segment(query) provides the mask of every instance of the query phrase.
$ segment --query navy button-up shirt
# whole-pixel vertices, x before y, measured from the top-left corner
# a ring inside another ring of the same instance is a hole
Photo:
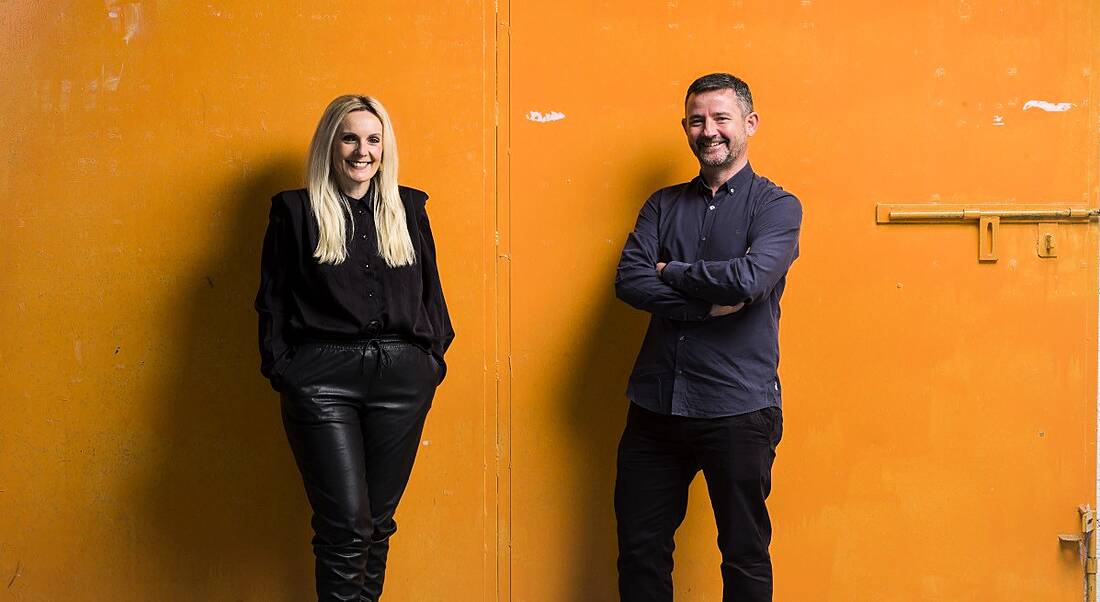
[[[657,191],[646,202],[624,247],[616,275],[616,295],[632,306],[653,314],[626,391],[631,401],[653,412],[692,417],[717,417],[741,414],[781,404],[781,387],[778,375],[778,322],[787,269],[798,255],[798,239],[803,211],[797,198],[753,171],[748,164],[712,194],[701,178]],[[729,316],[709,318],[711,305],[741,305],[745,307]],[[654,266],[659,262],[668,263],[659,277]]]

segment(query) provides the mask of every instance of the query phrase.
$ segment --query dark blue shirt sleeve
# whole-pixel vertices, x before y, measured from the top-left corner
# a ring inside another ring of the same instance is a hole
[[[793,195],[786,195],[771,201],[754,216],[748,232],[749,250],[745,256],[722,261],[669,262],[662,272],[661,278],[677,290],[718,305],[752,304],[767,296],[785,274],[798,253],[798,240],[802,215],[801,203]]]
[[[656,271],[658,252],[658,213],[657,203],[660,193],[656,193],[648,199],[641,209],[634,230],[627,238],[616,273],[615,288],[617,297],[631,306],[661,317],[682,321],[701,321],[709,318],[710,302],[688,296],[661,280]]]

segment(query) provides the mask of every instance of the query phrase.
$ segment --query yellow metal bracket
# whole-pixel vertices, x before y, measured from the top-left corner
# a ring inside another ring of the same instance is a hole
[[[1076,206],[1026,205],[987,205],[979,207],[971,205],[943,205],[876,204],[876,224],[932,224],[977,222],[979,229],[979,239],[978,260],[984,262],[997,262],[997,241],[1000,225],[1005,224],[1033,223],[1038,224],[1036,243],[1038,256],[1048,258],[1057,257],[1058,225],[1064,223],[1086,223],[1100,218],[1100,209]]]
[[[1078,506],[1081,523],[1081,531],[1077,533],[1063,534],[1057,536],[1061,542],[1069,544],[1077,544],[1079,554],[1083,562],[1085,570],[1086,588],[1086,602],[1097,602],[1097,552],[1096,529],[1096,514],[1089,504]]]

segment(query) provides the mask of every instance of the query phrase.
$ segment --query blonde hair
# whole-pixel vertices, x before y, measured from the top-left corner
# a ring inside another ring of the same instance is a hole
[[[317,221],[319,240],[313,256],[321,263],[340,264],[347,258],[347,231],[349,227],[354,235],[354,224],[349,203],[338,187],[332,159],[335,134],[343,120],[350,112],[367,110],[379,119],[383,129],[380,167],[372,179],[371,188],[378,252],[389,266],[395,267],[414,264],[416,258],[406,220],[405,209],[398,192],[398,155],[395,135],[388,115],[381,103],[372,97],[359,95],[344,95],[333,100],[325,110],[318,124],[310,145],[307,168],[307,187],[311,208]]]

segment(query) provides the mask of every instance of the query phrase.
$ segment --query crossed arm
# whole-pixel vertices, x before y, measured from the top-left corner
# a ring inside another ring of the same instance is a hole
[[[755,216],[748,232],[750,248],[745,256],[723,261],[658,262],[658,223],[657,194],[643,205],[633,232],[629,235],[621,257],[616,276],[616,293],[619,298],[636,308],[667,318],[684,321],[699,321],[731,314],[767,296],[785,273],[797,254],[798,237],[801,221],[801,205],[795,197],[788,195],[771,201]]]

